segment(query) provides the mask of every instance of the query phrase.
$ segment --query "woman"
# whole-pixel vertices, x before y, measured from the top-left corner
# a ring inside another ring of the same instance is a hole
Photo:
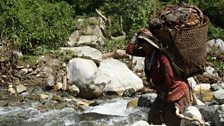
[[[139,56],[145,57],[145,69],[144,67],[146,78],[147,76],[147,80],[151,85],[151,87],[155,89],[158,95],[151,108],[148,115],[148,122],[154,124],[160,124],[164,123],[168,126],[179,126],[181,119],[175,113],[176,111],[175,106],[178,107],[180,112],[184,112],[183,111],[185,107],[191,105],[192,101],[191,94],[189,88],[185,79],[183,79],[174,72],[169,59],[159,48],[159,45],[152,41],[155,39],[149,30],[145,28],[141,28],[139,32],[135,34],[129,42],[125,52],[130,55]]]

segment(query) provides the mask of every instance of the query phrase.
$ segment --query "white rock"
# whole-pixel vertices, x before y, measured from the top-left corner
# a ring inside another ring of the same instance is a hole
[[[16,89],[17,93],[21,93],[25,91],[26,91],[26,87],[24,85],[20,84],[16,86]]]
[[[210,66],[209,66],[205,68],[205,74],[211,75],[217,77],[218,77],[218,73],[216,72],[215,68],[214,68]]]
[[[131,125],[132,126],[152,126],[148,124],[148,122],[141,120],[139,121],[138,121]]]
[[[201,84],[196,85],[194,89],[195,92],[205,91],[206,90],[210,90],[211,86],[210,84],[201,83]]]
[[[53,75],[49,74],[48,75],[46,79],[46,86],[53,87],[55,84],[55,77]]]
[[[16,93],[15,90],[12,85],[9,85],[8,90],[9,94],[15,94]]]
[[[194,87],[198,84],[197,83],[193,77],[191,77],[187,79],[188,83],[190,84],[192,88],[196,88]]]
[[[61,82],[57,82],[54,86],[54,90],[57,91],[62,89],[63,88],[63,84]]]
[[[73,96],[77,96],[78,95],[80,91],[78,87],[76,85],[72,85],[69,87],[69,91]]]
[[[48,99],[49,96],[46,94],[40,94],[40,100],[44,100]]]
[[[102,53],[98,50],[94,48],[92,48],[88,46],[84,46],[80,47],[62,47],[61,50],[69,50],[75,52],[73,53],[79,57],[87,57],[97,62],[103,61],[102,60]]]
[[[27,74],[29,71],[29,69],[25,68],[24,68],[20,70],[24,73],[22,74]]]
[[[132,88],[136,90],[140,89],[143,87],[143,83],[141,78],[140,78],[129,69],[125,64],[120,61],[115,59],[109,58],[110,59],[106,59],[101,62],[94,80],[94,84],[106,84],[106,86],[104,89],[105,92],[110,91],[114,91],[121,95],[122,94],[124,90]]]
[[[193,106],[190,106],[186,108],[185,109],[183,113],[183,115],[191,118],[196,119],[203,123],[205,123],[201,114],[197,107]],[[194,122],[183,119],[182,118],[180,126],[185,126],[195,122],[197,124],[199,123],[195,121]]]
[[[79,58],[75,58],[71,60],[70,60],[67,66],[67,73],[68,81],[69,83],[86,84],[90,84],[93,79],[93,77],[96,73],[97,71],[97,67],[96,65],[92,60]]]
[[[224,50],[224,41],[220,39],[215,39],[208,41],[207,44],[209,48],[216,48],[217,50],[223,52]],[[207,49],[209,50],[211,49]]]
[[[134,65],[133,70],[139,72],[144,71],[144,62],[145,58],[143,57],[137,57],[133,56],[133,58],[132,62]]]
[[[141,120],[139,121],[138,121],[131,125],[132,126],[167,126],[165,124],[159,125],[149,125],[148,122]]]

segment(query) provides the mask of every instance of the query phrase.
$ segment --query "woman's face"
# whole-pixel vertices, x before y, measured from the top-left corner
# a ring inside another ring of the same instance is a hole
[[[151,55],[151,54],[155,48],[150,44],[147,42],[143,40],[142,39],[139,43],[139,46],[142,47],[142,48],[146,55]]]

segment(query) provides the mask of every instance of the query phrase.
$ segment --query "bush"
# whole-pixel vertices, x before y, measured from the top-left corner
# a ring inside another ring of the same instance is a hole
[[[72,10],[69,4],[65,2],[59,2],[51,3],[45,0],[1,0],[0,5],[0,13],[1,11],[0,20],[0,28],[3,29],[2,33],[6,35],[12,40],[13,40],[13,44],[21,49],[23,53],[33,52],[34,49],[39,46],[44,46],[52,48],[56,48],[62,45],[64,41],[72,31],[73,22],[72,15]]]
[[[112,34],[114,34],[116,35],[120,33],[119,24],[119,19],[121,15],[123,19],[124,32],[125,31],[128,35],[132,35],[135,32],[141,27],[145,27],[149,26],[147,24],[148,18],[150,18],[156,10],[161,7],[159,0],[121,0],[123,1],[117,0],[107,0],[100,8],[104,13],[104,15],[109,16],[111,17],[112,23],[112,30],[113,28]]]
[[[220,28],[221,27],[216,27],[211,23],[209,23],[208,32],[208,40],[212,39],[216,39],[219,38],[223,40],[224,40],[224,29]]]
[[[224,5],[224,0],[216,0],[216,2],[213,1],[215,0],[209,0],[205,2],[201,2],[197,4],[200,9],[202,10],[205,15],[207,15],[214,26],[215,26],[219,27],[224,28],[224,12],[222,12],[222,5]]]

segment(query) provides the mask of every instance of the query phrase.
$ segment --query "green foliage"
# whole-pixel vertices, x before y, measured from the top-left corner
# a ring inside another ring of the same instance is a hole
[[[123,29],[129,37],[141,27],[148,27],[148,20],[152,18],[157,11],[163,6],[175,3],[184,2],[197,5],[203,12],[204,14],[209,16],[211,23],[209,26],[209,33],[208,35],[209,39],[215,38],[219,38],[224,39],[224,28],[224,12],[221,11],[221,5],[224,5],[224,0],[72,0],[4,0],[0,0],[0,32],[10,38],[15,46],[20,48],[25,53],[31,52],[35,54],[39,54],[46,51],[49,47],[52,48],[56,48],[63,45],[65,40],[72,31],[75,26],[74,18],[81,16],[96,16],[95,8],[99,9],[106,17],[110,17],[112,26],[111,30],[113,36],[120,35],[120,18],[122,15],[123,21]],[[125,41],[114,42],[120,46],[122,42],[125,45]],[[113,45],[108,44],[107,46],[112,49]],[[98,22],[88,22],[87,23],[95,24]]]
[[[21,49],[25,53],[29,52],[33,52],[33,48],[34,49],[40,45],[44,45],[48,47],[55,48],[59,47],[70,33],[72,29],[73,20],[72,17],[72,10],[69,5],[65,2],[50,3],[44,0],[2,0],[0,3],[0,10],[2,15],[0,15],[0,26],[3,33],[10,37],[10,39],[14,42],[13,44]]]
[[[206,0],[206,2],[201,2],[198,4],[197,4],[200,9],[202,10],[205,15],[207,15],[212,23],[213,24],[216,26],[220,26],[220,27],[224,28],[224,10],[222,13],[222,5],[224,5],[224,0]]]
[[[123,39],[119,39],[117,40],[111,40],[107,42],[106,43],[103,47],[105,49],[103,51],[107,52],[111,52],[117,49],[124,49],[126,44],[127,44],[127,41]]]
[[[220,28],[221,27],[216,27],[211,23],[209,23],[208,32],[208,39],[210,40],[211,39],[215,39],[219,38],[223,40],[224,40],[224,29]]]
[[[120,16],[122,16],[123,20],[124,31],[129,35],[136,31],[141,27],[147,27],[147,23],[148,19],[160,6],[160,2],[157,0],[121,0],[123,1],[117,0],[106,0],[104,4],[100,8],[104,13],[104,15],[109,16],[111,17],[112,23],[112,30],[113,28],[112,34],[118,35],[120,33],[119,20]]]
[[[218,51],[218,54],[216,50],[213,50],[213,54],[214,52],[213,56],[208,56],[207,59],[208,62],[212,63],[217,70],[218,71],[221,73],[223,73],[224,71],[224,64],[223,59],[221,60],[216,58],[221,55],[222,57],[224,54],[224,52],[219,53]]]
[[[82,16],[84,15],[91,16],[95,14],[95,9],[98,8],[103,5],[103,3],[107,0],[63,0],[65,1],[71,5],[73,9],[77,14],[78,15],[82,15]]]
[[[18,59],[18,63],[19,61],[20,65],[24,65],[25,66],[27,64],[35,64],[38,58],[37,56],[27,55],[23,56]]]

